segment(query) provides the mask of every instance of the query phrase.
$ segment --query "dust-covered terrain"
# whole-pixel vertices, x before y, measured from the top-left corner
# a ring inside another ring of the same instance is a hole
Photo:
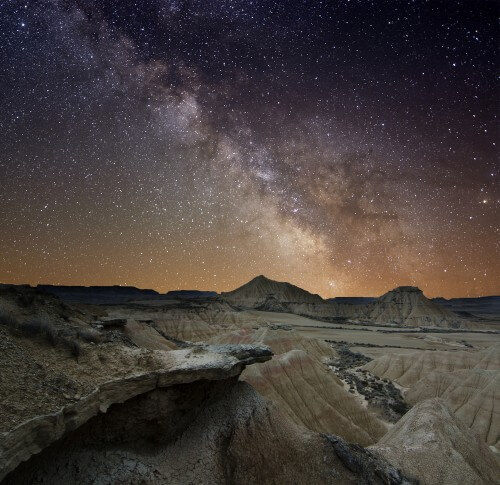
[[[0,388],[3,396],[0,405],[0,472],[6,483],[391,483],[455,484],[458,477],[466,477],[468,483],[498,483],[500,337],[491,322],[483,328],[444,326],[440,310],[437,326],[415,326],[413,317],[396,323],[390,310],[388,320],[363,321],[337,316],[332,320],[296,314],[294,305],[329,305],[295,287],[275,282],[266,288],[266,279],[245,289],[244,299],[210,293],[189,292],[162,296],[134,289],[61,289],[0,286]],[[412,289],[396,291],[396,300],[420,307],[403,310],[429,323],[439,302],[421,306],[420,293]],[[394,306],[385,296],[381,304]],[[431,435],[433,446],[424,445]],[[270,295],[280,303],[271,305]],[[399,294],[408,290],[410,299]]]

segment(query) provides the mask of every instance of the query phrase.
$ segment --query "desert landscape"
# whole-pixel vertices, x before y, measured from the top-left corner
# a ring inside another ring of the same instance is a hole
[[[500,485],[500,155],[498,138],[500,2],[491,0],[0,0],[0,485]]]
[[[416,287],[399,287],[363,305],[327,301],[296,286],[259,276],[232,292],[157,292],[124,287],[0,286],[1,378],[2,399],[1,406],[0,476],[3,483],[277,483],[500,484],[500,297],[489,298],[489,313],[469,299],[467,315],[426,297]]]

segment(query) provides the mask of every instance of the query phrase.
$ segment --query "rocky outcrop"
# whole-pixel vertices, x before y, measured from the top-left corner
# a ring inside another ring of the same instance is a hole
[[[119,404],[112,405],[107,413],[96,416],[74,432],[22,465],[6,478],[5,484],[25,483],[61,485],[69,483],[134,483],[163,484],[176,483],[224,484],[289,483],[356,484],[361,483],[402,485],[411,483],[395,468],[379,457],[359,447],[353,446],[336,437],[313,433],[290,422],[272,405],[266,402],[247,384],[238,382],[233,378],[218,382],[197,381],[190,384],[156,389]]]
[[[210,346],[206,345],[189,349],[155,354],[160,358],[164,353],[164,365],[156,370],[128,375],[101,383],[92,392],[79,397],[78,401],[63,407],[55,413],[34,416],[13,428],[0,434],[0,479],[21,463],[86,422],[91,418],[105,411],[113,404],[123,402],[153,390],[201,380],[220,380],[238,376],[246,365],[271,359],[271,351],[268,347],[246,346]]]
[[[134,374],[100,384],[94,391],[56,413],[37,416],[0,435],[0,477],[6,485],[23,483],[61,485],[71,483],[87,484],[138,483],[158,484],[183,483],[219,484],[294,483],[356,484],[360,483],[404,485],[413,483],[387,461],[356,445],[350,445],[339,437],[315,433],[293,423],[272,404],[263,400],[250,385],[238,381],[238,375],[246,365],[267,360],[271,354],[267,347],[242,345],[200,346],[188,349],[154,354],[165,358],[164,365],[153,371]]]
[[[265,345],[271,348],[275,356],[283,354],[293,350],[302,350],[321,363],[329,360],[336,356],[335,350],[325,342],[321,340],[311,338],[307,338],[292,330],[272,329],[268,327],[263,327],[256,329],[241,329],[226,333],[221,334],[209,340],[210,343],[217,344],[236,344]]]
[[[235,305],[246,308],[256,308],[266,304],[270,298],[276,300],[282,304],[293,302],[294,303],[303,303],[320,304],[325,302],[319,295],[310,293],[296,286],[286,282],[279,282],[269,279],[262,275],[260,275],[233,291],[221,293],[223,299]]]
[[[388,292],[380,297],[374,302],[366,305],[366,314],[369,320],[378,323],[394,323],[399,325],[412,326],[427,326],[460,328],[464,326],[465,321],[451,311],[432,301],[425,297],[419,288],[410,286],[402,286]]]
[[[251,384],[261,395],[270,400],[295,423],[306,427],[310,430],[338,435],[347,440],[365,445],[374,443],[385,433],[386,429],[382,422],[364,407],[359,400],[348,391],[337,377],[325,364],[336,356],[335,350],[323,341],[305,338],[293,331],[277,330],[266,328],[255,330],[243,330],[220,335],[210,341],[217,343],[265,344],[272,349],[274,356],[272,360],[261,365],[247,368],[242,375],[242,379]]]
[[[443,400],[430,399],[416,405],[372,448],[409,475],[417,476],[422,484],[427,485],[486,484],[500,484],[497,460],[481,439],[449,411]]]

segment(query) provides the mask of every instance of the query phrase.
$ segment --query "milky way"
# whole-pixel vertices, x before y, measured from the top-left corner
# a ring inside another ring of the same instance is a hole
[[[191,288],[229,290],[258,274],[291,282],[324,296],[377,295],[401,284],[419,285],[429,296],[465,296],[500,292],[498,153],[496,143],[498,9],[496,2],[360,1],[159,0],[141,1],[54,1],[0,1],[0,281],[16,283],[95,284],[124,284],[160,289]]]

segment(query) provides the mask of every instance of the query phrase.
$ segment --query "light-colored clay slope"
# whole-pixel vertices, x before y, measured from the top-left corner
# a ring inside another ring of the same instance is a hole
[[[468,426],[473,429],[488,445],[500,448],[500,346],[496,345],[479,352],[465,352],[435,351],[417,352],[404,355],[392,354],[383,356],[366,364],[364,368],[378,376],[388,378],[408,388],[404,397],[411,403],[417,403],[426,399],[437,397],[442,398],[453,412]]]
[[[288,311],[300,315],[316,318],[330,320],[340,319],[361,320],[367,320],[366,309],[366,305],[353,305],[340,303],[329,301],[325,301],[322,303],[288,303]]]
[[[204,321],[179,318],[177,318],[169,316],[156,318],[152,327],[167,338],[178,340],[196,342],[205,341],[216,335],[222,331],[227,331],[230,327],[222,327],[219,325],[212,325]]]
[[[495,344],[480,352],[480,359],[476,364],[475,368],[487,370],[500,370],[500,344]]]
[[[242,329],[227,333],[218,335],[209,340],[209,343],[218,344],[261,344],[269,346],[272,350],[274,355],[280,355],[295,349],[305,351],[309,356],[318,360],[318,362],[323,362],[336,356],[335,350],[325,342],[317,339],[303,337],[295,331],[289,330],[272,329],[268,327],[263,327],[258,329]]]
[[[320,304],[325,302],[319,295],[310,293],[296,286],[286,282],[277,282],[260,275],[250,281],[242,286],[232,291],[220,294],[224,300],[236,305],[249,308],[256,308],[262,305],[271,304],[269,300],[281,303],[305,303]],[[281,306],[279,311],[284,311]],[[262,308],[266,310],[270,310],[270,308]]]
[[[405,395],[406,400],[413,404],[435,396],[443,399],[451,410],[469,427],[482,437],[486,443],[500,450],[500,370],[467,369],[448,373],[434,371],[416,383]]]
[[[339,435],[348,441],[366,445],[374,443],[386,432],[385,426],[352,395],[344,389],[342,382],[322,364],[302,350],[292,350],[284,354],[274,357],[271,361],[256,368],[246,368],[241,378],[253,386],[259,393],[273,402],[296,423],[315,431]]]
[[[293,331],[277,330],[265,328],[254,330],[243,330],[219,335],[210,340],[210,343],[221,344],[225,343],[236,344],[262,344],[270,347],[274,355],[269,365],[263,364],[255,371],[248,367],[243,373],[241,378],[252,385],[259,393],[273,402],[296,423],[315,431],[337,434],[347,440],[365,444],[374,443],[385,431],[385,426],[350,393],[345,389],[342,382],[323,363],[337,354],[329,345],[316,339],[305,338]]]
[[[220,333],[242,328],[250,328],[262,325],[267,325],[267,320],[256,312],[241,311],[234,308],[226,302],[214,300],[199,303],[194,301],[186,302],[173,302],[163,305],[136,304],[132,306],[121,306],[109,307],[109,315],[129,318],[129,322],[136,322],[141,323],[145,322],[162,336],[168,339],[197,342],[206,340]],[[130,333],[139,332],[141,326],[131,325]]]
[[[152,350],[163,350],[167,351],[176,349],[178,347],[172,342],[158,333],[158,331],[148,324],[143,322],[129,321],[123,330],[125,335],[136,345],[141,348],[144,348]]]
[[[499,360],[500,346],[496,345],[482,351],[460,351],[456,352],[446,351],[417,351],[412,353],[402,354],[390,353],[373,360],[363,367],[379,377],[391,379],[404,387],[411,387],[421,379],[429,375],[432,371],[449,372],[464,369],[478,368],[496,370],[500,369],[500,364]]]
[[[372,448],[409,475],[417,477],[423,485],[492,484],[500,484],[500,478],[498,461],[479,437],[449,411],[443,400],[431,398],[416,405]]]

